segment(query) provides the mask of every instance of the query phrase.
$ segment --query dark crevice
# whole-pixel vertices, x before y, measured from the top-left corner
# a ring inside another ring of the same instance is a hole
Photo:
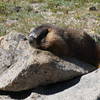
[[[100,95],[98,98],[97,96],[97,100],[100,100]]]

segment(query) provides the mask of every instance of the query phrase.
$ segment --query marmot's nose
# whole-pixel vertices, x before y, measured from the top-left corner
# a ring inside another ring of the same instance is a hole
[[[29,42],[30,44],[34,42],[34,37],[32,36],[29,37]]]

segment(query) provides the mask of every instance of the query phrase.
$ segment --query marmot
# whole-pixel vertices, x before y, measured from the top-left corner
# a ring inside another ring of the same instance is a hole
[[[61,57],[74,57],[90,64],[97,66],[100,62],[100,45],[97,43],[95,41],[92,37],[85,32],[81,30],[74,29],[68,28],[60,28],[56,26],[49,24],[45,24],[41,25],[37,27],[30,33],[29,38],[29,43],[35,47],[39,49],[51,51],[54,54]]]

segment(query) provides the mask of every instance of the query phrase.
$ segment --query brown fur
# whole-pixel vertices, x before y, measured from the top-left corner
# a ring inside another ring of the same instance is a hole
[[[81,60],[93,65],[97,66],[100,62],[100,45],[95,42],[95,40],[93,40],[93,38],[89,36],[86,32],[74,29],[70,29],[68,28],[62,29],[58,27],[52,25],[44,24],[46,25],[42,25],[38,27],[33,30],[36,33],[34,34],[38,34],[37,38],[35,39],[37,47],[37,48],[50,51],[56,55],[62,57],[74,57]],[[40,39],[39,38],[40,34],[44,34],[45,33],[47,34]],[[46,31],[43,30],[48,30]]]

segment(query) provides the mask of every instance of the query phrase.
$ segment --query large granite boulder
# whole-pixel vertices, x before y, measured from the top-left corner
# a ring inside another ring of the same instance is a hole
[[[74,59],[70,59],[68,58],[65,60],[53,55],[53,54],[47,51],[44,51],[36,49],[30,46],[28,40],[25,40],[25,36],[23,34],[19,33],[13,31],[7,35],[0,38],[0,90],[11,91],[20,91],[29,89],[44,85],[51,84],[49,83],[54,83],[71,79],[75,77],[80,76],[87,73],[92,71],[96,69],[96,68],[90,65]]]

